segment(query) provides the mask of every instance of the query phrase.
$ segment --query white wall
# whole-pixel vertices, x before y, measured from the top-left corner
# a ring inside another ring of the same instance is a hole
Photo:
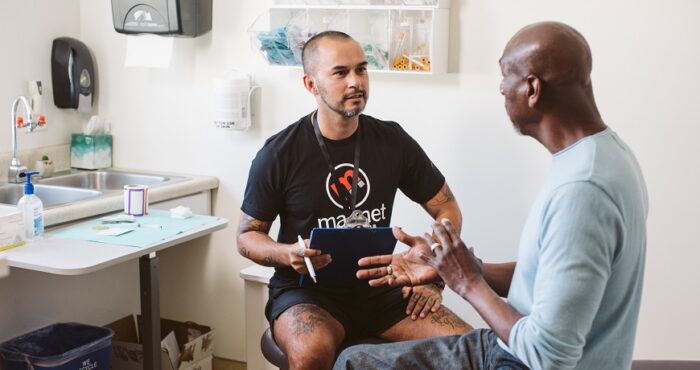
[[[594,87],[602,116],[634,149],[645,173],[651,200],[646,281],[634,358],[698,359],[700,298],[693,287],[700,278],[696,263],[700,258],[698,239],[700,167],[697,160],[700,150],[692,143],[699,133],[700,113],[692,107],[700,100],[700,74],[696,73],[700,62],[700,3],[692,0],[658,1],[608,1],[568,2],[552,0],[452,0],[449,74],[438,76],[407,76],[372,74],[371,100],[366,113],[400,122],[420,143],[445,174],[462,207],[465,223],[463,236],[485,260],[513,260],[525,216],[549,163],[549,154],[534,141],[514,135],[498,92],[500,73],[496,62],[508,38],[523,25],[539,20],[562,20],[579,29],[589,40],[594,54]],[[190,319],[218,327],[217,355],[244,360],[243,285],[237,272],[250,263],[235,252],[235,231],[249,164],[264,139],[313,109],[313,100],[301,86],[301,71],[266,68],[250,46],[246,29],[272,1],[214,1],[214,30],[201,38],[176,40],[172,67],[164,70],[123,68],[126,39],[112,30],[110,1],[82,0],[80,4],[80,37],[94,51],[100,70],[99,112],[114,122],[116,166],[218,175],[221,181],[214,207],[215,214],[229,218],[234,226],[196,244],[199,248],[177,248],[162,257],[163,316]],[[212,127],[210,88],[212,79],[231,67],[253,73],[263,92],[258,96],[255,126],[248,132],[220,131]],[[394,222],[415,233],[428,229],[429,218],[400,196],[394,214]],[[447,301],[471,322],[479,322],[472,311],[451,295]],[[2,135],[0,151],[9,145]]]
[[[11,151],[11,132],[9,112],[14,98],[19,95],[28,95],[27,83],[31,80],[40,80],[45,88],[44,93],[44,113],[48,123],[45,129],[28,134],[24,130],[18,131],[18,148],[22,150],[60,144],[70,143],[70,133],[80,129],[81,122],[86,121],[89,116],[77,113],[73,110],[67,110],[56,108],[53,103],[53,94],[51,86],[51,73],[50,56],[53,38],[66,36],[78,38],[80,33],[80,3],[76,0],[1,0],[0,5],[0,37],[3,52],[0,61],[0,110],[4,112],[0,121],[0,153]],[[6,178],[6,169],[2,168],[0,178]],[[26,117],[23,107],[19,114]]]

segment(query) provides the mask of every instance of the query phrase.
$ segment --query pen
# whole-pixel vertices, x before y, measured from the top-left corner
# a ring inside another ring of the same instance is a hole
[[[158,224],[145,224],[137,223],[136,226],[138,228],[144,228],[159,229],[163,229],[163,226]]]
[[[316,277],[315,271],[309,257],[305,256],[304,258],[309,274],[314,282],[315,283],[317,282]],[[298,240],[299,246],[305,249],[307,248],[306,243],[305,245],[304,241],[300,235],[298,235]]]
[[[130,223],[122,226],[130,227],[135,229],[138,228],[160,229],[163,229],[163,226],[158,224],[148,224],[134,223]]]

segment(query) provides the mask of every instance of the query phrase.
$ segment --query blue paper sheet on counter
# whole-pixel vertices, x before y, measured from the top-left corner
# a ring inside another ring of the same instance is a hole
[[[126,246],[139,247],[146,247],[179,234],[216,221],[220,218],[211,216],[194,215],[186,219],[177,219],[170,217],[170,212],[158,210],[149,210],[149,215],[137,217],[135,224],[104,225],[99,219],[91,220],[62,229],[48,234],[48,238],[55,238],[72,239]],[[125,228],[135,228],[130,232],[116,236],[97,235],[100,230],[96,230],[94,226],[103,226]],[[139,223],[141,227],[134,225]]]

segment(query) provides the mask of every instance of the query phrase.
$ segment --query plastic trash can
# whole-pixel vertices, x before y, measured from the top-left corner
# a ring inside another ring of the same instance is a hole
[[[75,370],[109,370],[111,339],[114,333],[111,329],[76,323],[57,323],[20,336],[0,344],[0,352],[1,368],[5,370],[46,369]]]

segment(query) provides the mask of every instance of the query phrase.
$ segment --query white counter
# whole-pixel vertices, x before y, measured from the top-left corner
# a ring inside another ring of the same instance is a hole
[[[215,222],[174,236],[143,248],[108,244],[86,241],[47,237],[46,239],[30,242],[25,245],[11,249],[3,253],[2,257],[6,258],[10,266],[29,270],[61,275],[81,275],[97,271],[124,262],[135,259],[208,234],[226,227],[228,220],[220,219]]]

